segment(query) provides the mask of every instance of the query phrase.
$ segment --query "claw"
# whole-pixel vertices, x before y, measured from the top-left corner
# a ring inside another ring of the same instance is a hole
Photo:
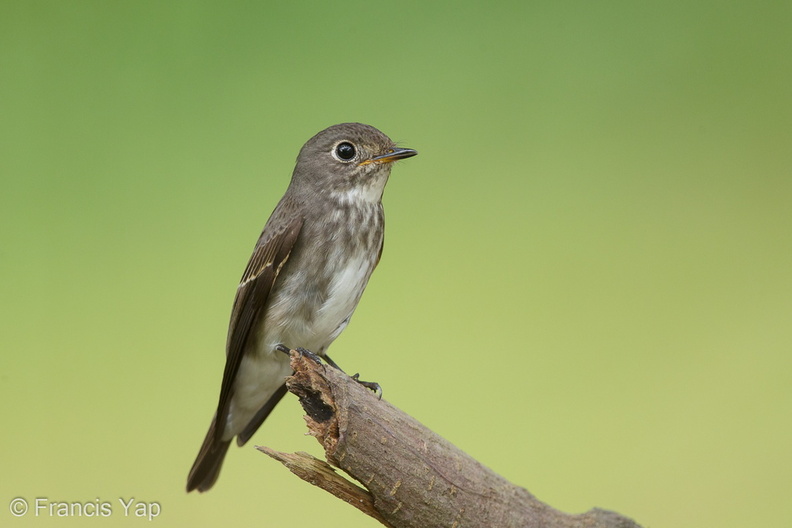
[[[301,356],[309,358],[317,364],[320,365],[322,364],[321,360],[319,356],[308,350],[302,347],[299,347],[295,349]]]
[[[301,347],[293,349],[297,352],[303,357],[306,357],[312,360],[317,364],[321,365],[321,361],[319,356],[308,350]],[[290,348],[282,344],[278,344],[275,346],[275,350],[285,353],[288,355],[290,354],[291,350]]]
[[[378,383],[374,382],[360,381],[358,372],[350,377],[361,385],[373,391],[381,401],[383,392],[381,387]],[[321,365],[321,360],[319,356],[301,347],[294,349],[303,356],[306,356]],[[340,371],[344,372],[329,356],[325,355],[324,359],[326,363]],[[274,348],[279,351],[289,354],[290,353],[290,349],[284,345],[280,344]]]
[[[363,381],[359,379],[359,372],[350,377],[361,385],[373,391],[381,401],[383,392],[381,386],[375,382],[371,382]]]

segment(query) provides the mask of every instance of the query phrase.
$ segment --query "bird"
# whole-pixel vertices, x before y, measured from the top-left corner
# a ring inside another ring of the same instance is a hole
[[[236,291],[226,340],[226,359],[216,411],[187,480],[187,491],[207,492],[216,482],[229,446],[235,437],[239,446],[245,445],[286,393],[285,378],[292,373],[288,356],[278,349],[306,349],[336,365],[327,355],[327,349],[346,327],[382,254],[384,235],[384,213],[381,200],[394,161],[416,156],[417,150],[398,147],[390,138],[373,126],[360,123],[342,123],[326,128],[309,139],[300,150],[289,186],[263,228]]]

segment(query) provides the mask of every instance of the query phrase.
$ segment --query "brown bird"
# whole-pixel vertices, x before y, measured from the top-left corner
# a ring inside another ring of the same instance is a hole
[[[240,446],[247,442],[286,393],[285,378],[290,375],[289,357],[276,348],[304,348],[324,357],[329,346],[347,326],[382,252],[384,231],[384,218],[381,198],[394,161],[416,155],[416,150],[397,147],[385,134],[366,124],[346,123],[329,127],[311,138],[301,149],[289,186],[264,227],[239,284],[233,305],[226,346],[226,361],[216,413],[188,477],[187,490],[208,491],[217,480],[225,454],[234,436]]]

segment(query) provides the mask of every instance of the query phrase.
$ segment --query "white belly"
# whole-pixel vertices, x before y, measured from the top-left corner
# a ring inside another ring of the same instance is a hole
[[[328,260],[330,281],[323,299],[318,304],[316,298],[304,294],[306,287],[301,284],[284,284],[284,289],[294,294],[282,296],[282,302],[269,305],[264,323],[248,342],[237,376],[224,435],[227,440],[242,431],[256,413],[269,399],[291,373],[288,355],[273,349],[276,345],[283,344],[291,348],[301,347],[322,355],[347,325],[373,270],[374,264],[370,255],[360,258],[345,259],[339,254],[332,254]]]

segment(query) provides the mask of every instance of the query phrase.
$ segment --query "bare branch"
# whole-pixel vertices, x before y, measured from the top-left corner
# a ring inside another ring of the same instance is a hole
[[[379,521],[386,526],[390,526],[374,507],[373,499],[370,493],[341,476],[327,463],[314,457],[308,453],[302,452],[291,454],[279,452],[266,447],[256,446],[257,449],[282,463],[293,473],[305,481],[323,489]]]
[[[367,491],[346,480],[326,464],[306,454],[287,455],[264,448],[258,448],[282,462],[301,478],[326,490],[392,528],[463,527],[588,528],[641,528],[633,521],[617,513],[598,509],[575,515],[565,514],[541,502],[525,489],[510,483],[404,413],[336,369],[319,364],[292,350],[293,376],[287,380],[288,389],[298,396],[307,414],[305,418],[310,432],[324,448],[328,462],[344,471],[363,485]]]

